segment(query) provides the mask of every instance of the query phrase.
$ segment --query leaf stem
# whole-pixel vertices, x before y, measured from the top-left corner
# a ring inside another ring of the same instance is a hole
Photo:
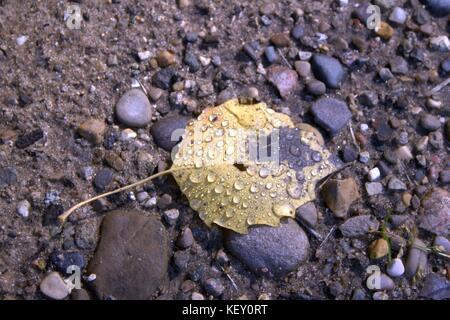
[[[164,175],[170,173],[174,171],[172,168],[167,170],[159,172],[155,174],[143,179],[136,182],[114,190],[98,195],[78,203],[60,215],[58,216],[58,220],[63,223],[69,217],[72,212],[85,205],[94,201],[108,196],[114,194],[127,190],[146,183],[147,182]]]

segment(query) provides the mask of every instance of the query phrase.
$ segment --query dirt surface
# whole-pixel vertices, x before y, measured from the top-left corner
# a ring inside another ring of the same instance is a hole
[[[324,132],[327,149],[338,154],[346,146],[355,146],[370,153],[368,164],[356,161],[339,173],[338,178],[352,177],[358,184],[361,196],[349,209],[347,217],[367,214],[375,216],[381,224],[391,214],[409,215],[408,223],[400,228],[392,228],[392,233],[404,239],[405,257],[409,240],[418,236],[430,247],[435,235],[417,228],[420,205],[401,206],[403,194],[408,193],[419,201],[428,190],[438,187],[448,190],[448,181],[438,174],[449,169],[449,142],[443,125],[438,130],[442,133],[440,147],[428,146],[424,151],[416,152],[417,141],[429,134],[418,124],[422,114],[429,113],[448,120],[450,91],[446,86],[434,96],[442,105],[434,109],[427,101],[426,92],[447,78],[440,65],[450,54],[429,48],[430,37],[448,34],[448,19],[431,17],[421,4],[415,1],[390,1],[408,12],[408,23],[395,26],[391,40],[382,40],[351,14],[355,9],[355,0],[341,6],[338,1],[278,1],[270,11],[257,1],[81,1],[73,2],[81,8],[83,18],[80,30],[70,30],[63,19],[68,1],[22,1],[0,0],[0,165],[1,172],[0,196],[0,299],[45,299],[38,286],[47,273],[55,269],[50,255],[56,250],[80,253],[87,264],[95,252],[102,218],[111,209],[137,208],[143,215],[161,218],[167,208],[178,208],[180,216],[174,226],[165,223],[170,239],[171,255],[178,250],[175,243],[181,231],[189,226],[196,242],[188,249],[188,263],[182,268],[176,267],[172,258],[165,278],[154,295],[154,299],[190,299],[193,291],[208,297],[201,279],[219,278],[225,288],[219,299],[351,299],[356,294],[371,299],[374,293],[366,288],[366,268],[373,263],[385,271],[388,257],[375,261],[369,259],[366,248],[380,235],[372,234],[357,238],[344,237],[337,228],[345,219],[337,218],[325,205],[320,195],[315,202],[320,219],[314,230],[323,237],[318,238],[307,232],[311,248],[308,260],[295,271],[280,279],[255,275],[225,249],[229,261],[223,269],[216,256],[218,251],[223,250],[222,231],[219,227],[207,228],[190,207],[171,177],[165,177],[136,190],[133,195],[144,189],[159,202],[165,193],[171,197],[167,205],[144,205],[125,192],[93,207],[87,206],[74,213],[64,225],[57,224],[56,216],[75,203],[98,193],[89,177],[82,178],[88,167],[95,173],[108,166],[108,153],[123,159],[123,168],[113,169],[113,182],[107,185],[108,190],[134,182],[170,165],[170,154],[156,145],[149,131],[151,124],[136,131],[137,137],[127,142],[117,138],[125,128],[115,118],[114,107],[121,95],[130,89],[134,79],[139,79],[147,90],[152,87],[152,76],[160,70],[154,58],[142,61],[137,54],[148,50],[153,58],[162,49],[175,53],[176,83],[184,81],[185,87],[165,89],[158,101],[152,101],[154,122],[170,112],[195,117],[204,109],[232,96],[247,97],[257,88],[256,99],[263,101],[277,111],[289,114],[295,123],[305,122],[315,125],[309,109],[316,98],[305,89],[305,78],[299,77],[299,87],[283,99],[261,70],[271,65],[263,55],[255,61],[242,48],[256,41],[263,51],[273,34],[282,33],[288,34],[297,23],[303,26],[305,35],[301,42],[290,37],[288,46],[277,49],[279,66],[292,67],[299,58],[298,51],[323,52],[340,60],[348,74],[340,89],[327,89],[325,95],[347,101],[353,115],[350,123],[356,139],[347,126],[333,137]],[[427,159],[424,167],[416,159],[388,165],[391,171],[383,180],[384,187],[392,174],[407,182],[407,190],[369,197],[364,188],[368,170],[378,165],[386,149],[396,149],[400,132],[407,132],[413,156],[420,154]],[[93,145],[76,134],[80,124],[91,118],[104,120],[107,125],[103,144]],[[395,289],[386,292],[389,299],[417,299],[424,282],[422,277],[415,282],[401,276],[395,279]],[[408,61],[408,70],[388,81],[379,80],[379,69],[390,66],[390,60],[398,54]],[[448,277],[449,261],[439,255],[429,254],[427,271]],[[197,72],[190,72],[183,59],[187,50],[208,60]],[[365,106],[356,97],[369,90],[379,98],[374,107]],[[30,215],[25,218],[17,213],[18,202],[25,199],[31,204]],[[380,123],[389,124],[388,137],[384,142],[375,141]],[[185,34],[192,31],[199,33],[196,43],[186,43]],[[420,25],[431,24],[431,34],[421,32]],[[382,9],[382,21],[387,20],[392,9]],[[29,37],[23,45],[17,45],[17,38],[22,35]],[[415,19],[419,11],[425,16],[419,24]],[[185,88],[188,80],[195,82],[195,88]],[[178,94],[185,100],[174,104]],[[405,53],[408,40],[413,49]],[[361,130],[361,124],[368,124],[367,131]],[[321,34],[328,36],[320,45]]]

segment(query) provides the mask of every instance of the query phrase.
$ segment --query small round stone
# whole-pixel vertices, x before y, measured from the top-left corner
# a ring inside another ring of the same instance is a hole
[[[69,295],[70,291],[64,281],[61,277],[57,272],[52,272],[45,277],[42,281],[40,285],[40,291],[45,295],[50,298],[57,300],[61,300],[65,298]]]
[[[21,200],[23,201],[19,201],[17,205],[17,213],[23,217],[25,218],[29,216],[30,211],[31,207],[31,204],[26,200]]]
[[[124,94],[119,100],[116,106],[115,112],[118,120],[123,124],[132,127],[143,127],[147,125],[151,122],[152,112],[152,108],[148,99],[146,95],[141,90],[137,89],[132,89]]]
[[[405,268],[403,263],[401,259],[397,258],[395,258],[388,264],[387,268],[387,272],[389,276],[394,277],[399,277],[403,275],[405,271]]]

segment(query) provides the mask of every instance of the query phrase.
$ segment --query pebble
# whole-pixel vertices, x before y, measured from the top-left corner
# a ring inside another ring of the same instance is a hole
[[[389,180],[388,185],[388,189],[394,191],[400,191],[407,190],[407,187],[405,183],[400,180],[396,177],[393,177]]]
[[[96,175],[96,176],[94,180],[94,185],[97,190],[98,191],[102,191],[111,183],[113,179],[113,175],[114,175],[112,170],[108,168],[101,168]]]
[[[150,59],[151,55],[151,52],[149,51],[140,51],[139,53],[138,51],[138,56],[140,60],[140,61],[144,61]]]
[[[396,152],[397,159],[407,162],[413,159],[413,155],[409,147],[410,146],[404,145],[396,149],[395,154]]]
[[[379,177],[380,179],[381,173],[378,167],[375,167],[373,168],[369,171],[368,177],[369,175],[369,181],[374,181],[378,179]]]
[[[119,121],[123,124],[127,126],[134,127],[144,127],[151,122],[152,114],[152,108],[148,99],[144,92],[138,89],[132,89],[125,93],[119,100],[116,105],[115,113]]]
[[[358,186],[353,178],[348,178],[342,180],[332,179],[328,180],[321,190],[321,194],[328,208],[330,208],[337,217],[341,218],[346,216],[349,208],[354,201],[360,198],[359,190]]]
[[[101,120],[93,119],[89,119],[81,124],[78,128],[78,134],[85,139],[92,143],[97,145],[102,143],[104,134],[106,129],[106,124]]]
[[[171,52],[166,50],[162,50],[164,51],[161,51],[157,54],[156,59],[159,67],[164,68],[176,63],[176,56]]]
[[[220,296],[223,292],[224,292],[225,288],[219,279],[211,278],[210,278],[203,282],[203,287],[208,294],[213,296],[216,297]]]
[[[257,274],[280,277],[296,269],[307,258],[309,249],[309,242],[305,233],[299,225],[292,219],[288,218],[281,222],[280,227],[260,226],[251,227],[248,234],[240,234],[229,231],[225,234],[225,238],[224,242],[227,249],[242,262]]]
[[[309,202],[305,204],[296,209],[296,219],[306,223],[307,225],[311,227],[315,227],[317,224],[318,220],[318,216],[316,207],[314,203],[315,202]]]
[[[447,254],[450,254],[450,240],[442,236],[437,236],[434,241],[434,246],[438,248],[443,252]]]
[[[411,278],[415,276],[417,272],[425,272],[427,265],[427,252],[423,249],[418,249],[428,247],[419,239],[415,237],[414,241],[410,247],[408,254],[407,260],[405,266],[405,273],[406,277]]]
[[[425,278],[423,286],[419,296],[429,299],[436,300],[443,300],[450,299],[450,281],[443,276],[435,273],[431,273]]]
[[[194,242],[194,238],[191,229],[188,227],[183,230],[178,238],[177,242],[177,246],[181,248],[182,249],[186,249],[190,247],[191,247]]]
[[[278,47],[282,48],[283,47],[289,47],[290,45],[290,41],[288,35],[284,33],[278,33],[276,34],[272,35],[270,39],[271,43]]]
[[[64,251],[54,250],[50,256],[51,263],[57,270],[63,273],[71,274],[72,273],[67,269],[71,266],[77,266],[82,270],[86,265],[84,257],[77,251]]]
[[[278,55],[273,46],[270,46],[266,48],[264,52],[267,60],[269,63],[273,63],[277,61],[278,59]]]
[[[193,73],[198,72],[196,71],[200,70],[201,66],[200,62],[195,54],[189,51],[188,50],[185,54],[183,62],[189,67],[189,71]]]
[[[165,193],[160,197],[159,198],[157,202],[157,207],[160,209],[165,209],[169,207],[172,203],[172,198],[170,194]]]
[[[379,72],[379,74],[380,78],[384,81],[387,81],[394,78],[394,76],[390,70],[391,69],[385,68],[381,68]]]
[[[283,66],[277,65],[273,65],[267,69],[267,77],[268,81],[272,83],[277,89],[279,93],[282,98],[287,98],[294,90],[298,88],[298,77],[297,73],[293,70],[289,68]]]
[[[173,209],[165,210],[163,214],[164,219],[168,225],[174,226],[179,217],[179,210],[175,208]]]
[[[304,31],[304,27],[302,25],[298,24],[294,26],[291,31],[291,35],[295,40],[299,40],[303,37],[305,32]]]
[[[362,163],[368,163],[370,159],[370,153],[367,151],[362,151],[364,152],[360,152],[359,157],[359,161]]]
[[[171,86],[174,81],[176,72],[175,71],[175,70],[170,67],[169,68],[165,68],[158,71],[153,75],[152,80],[152,84],[157,87],[161,89],[166,90],[170,89]]]
[[[205,298],[202,294],[197,292],[193,292],[191,296],[191,300],[205,300]]]
[[[439,51],[440,52],[449,52],[450,50],[450,41],[448,37],[446,36],[439,36],[435,37],[432,37],[430,40],[430,46],[431,48]]]
[[[425,0],[423,1],[429,11],[435,15],[440,17],[443,16],[448,15],[450,12],[450,1],[448,0]]]
[[[156,145],[167,151],[171,151],[173,147],[181,141],[182,135],[186,126],[191,119],[190,117],[177,115],[169,115],[159,120],[151,126],[150,131]]]
[[[312,58],[312,69],[316,78],[324,82],[328,88],[338,89],[344,81],[346,77],[346,72],[344,68],[341,63],[337,59],[321,54],[315,54]]]
[[[308,91],[312,94],[318,96],[322,95],[326,93],[326,87],[324,83],[320,81],[316,80],[310,80],[306,85]]]
[[[307,78],[310,77],[311,73],[311,65],[309,62],[305,61],[296,61],[294,64],[295,69],[299,75],[299,76],[303,78]]]
[[[147,217],[134,210],[124,211],[119,210],[106,214],[101,227],[101,237],[94,256],[90,262],[88,272],[96,275],[96,280],[90,283],[99,299],[111,298],[121,300],[149,300],[167,275],[169,257],[168,236],[165,228],[160,221],[153,217]]]
[[[46,276],[42,281],[40,285],[40,291],[49,298],[57,300],[61,300],[65,298],[70,294],[70,290],[61,277],[57,272],[52,272]]]
[[[421,205],[422,213],[419,222],[419,227],[433,233],[437,235],[446,236],[450,235],[450,195],[448,191],[444,189],[439,188],[435,188],[431,190],[423,197]]]
[[[339,228],[342,233],[344,237],[359,237],[378,230],[380,225],[376,218],[371,215],[362,215],[347,219]]]
[[[333,135],[337,134],[351,119],[352,115],[347,105],[344,101],[332,98],[321,98],[314,103],[311,108],[311,111],[314,117],[314,121],[321,127],[328,132]]]
[[[299,51],[298,56],[299,54],[299,59],[302,61],[307,61],[311,59],[312,57],[312,52],[306,51]]]
[[[23,217],[26,218],[29,216],[31,208],[31,205],[28,200],[22,200],[18,202],[17,207],[17,213]]]
[[[395,288],[395,284],[393,280],[387,275],[383,273],[381,273],[380,276],[380,290],[385,291],[383,290],[388,291],[392,290]]]
[[[198,33],[197,32],[189,31],[191,32],[187,32],[185,36],[185,40],[190,43],[195,43],[197,41],[198,37]]]
[[[129,128],[122,130],[120,134],[120,141],[124,141],[123,142],[131,140],[137,137],[137,133],[131,129]]]
[[[22,35],[20,35],[20,36],[16,38],[16,42],[18,46],[21,46],[25,44],[28,39],[28,36]]]
[[[399,7],[395,7],[392,11],[389,17],[389,21],[401,25],[405,23],[407,18],[407,14],[405,10]]]
[[[366,191],[369,196],[372,196],[383,193],[383,185],[379,182],[372,182],[370,183],[365,183],[365,185]]]
[[[371,243],[368,248],[369,256],[370,259],[374,260],[379,259],[387,255],[389,251],[389,246],[388,242],[384,239],[383,238],[379,238]]]
[[[420,123],[423,128],[429,131],[433,131],[437,130],[441,127],[441,123],[438,117],[435,116],[427,113],[420,118]]]
[[[386,292],[380,291],[376,291],[378,292],[373,293],[372,298],[373,300],[378,301],[382,301],[389,300],[389,296]]]
[[[392,277],[399,277],[403,275],[405,271],[405,268],[403,263],[401,259],[399,258],[395,258],[391,260],[391,261],[388,265],[386,270],[388,275]]]
[[[389,61],[389,62],[392,73],[397,74],[403,75],[408,73],[408,69],[409,70],[407,61],[402,57],[398,56],[396,56]]]
[[[381,21],[379,27],[375,29],[376,34],[385,40],[389,40],[393,35],[395,31],[389,24],[383,21]]]
[[[345,145],[342,151],[342,157],[345,163],[351,162],[356,160],[358,156],[358,151],[354,148],[348,145]]]

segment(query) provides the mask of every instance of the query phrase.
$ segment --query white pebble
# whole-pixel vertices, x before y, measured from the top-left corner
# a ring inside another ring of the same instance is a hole
[[[28,38],[28,36],[22,35],[20,36],[16,39],[16,42],[19,47],[20,46],[24,45]]]
[[[450,41],[448,37],[446,36],[438,36],[430,39],[430,46],[434,49],[438,50],[441,52],[446,52],[450,51]]]
[[[367,163],[369,161],[370,157],[370,156],[369,152],[365,151],[363,152],[361,152],[359,156],[359,161],[362,163]]]
[[[397,258],[396,258],[392,260],[387,267],[387,272],[389,276],[394,277],[399,277],[403,275],[405,271],[405,268],[403,263],[401,259]]]
[[[124,129],[121,133],[120,140],[123,141],[128,141],[137,137],[137,133],[131,129],[127,128],[128,129]]]
[[[90,282],[95,281],[96,279],[96,274],[92,274],[94,273],[90,274],[87,278],[87,281]]]
[[[148,60],[151,56],[151,55],[150,51],[141,51],[143,52],[138,52],[138,56],[141,61],[143,61]]]
[[[374,181],[378,179],[381,175],[380,171],[378,167],[375,167],[369,171],[369,179],[370,181]]]
[[[30,203],[26,200],[21,200],[23,201],[19,201],[17,205],[17,213],[26,219],[29,215],[31,207]]]
[[[369,127],[366,123],[362,123],[360,126],[360,130],[363,132],[367,132],[369,128]]]

